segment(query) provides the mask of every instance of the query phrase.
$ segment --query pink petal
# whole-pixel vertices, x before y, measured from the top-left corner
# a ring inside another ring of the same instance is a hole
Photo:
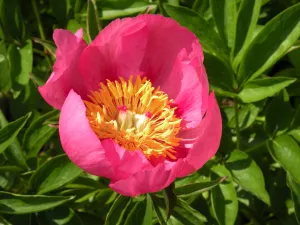
[[[87,45],[82,39],[82,30],[78,30],[75,35],[70,32],[66,30],[56,29],[53,35],[54,40],[57,46],[56,57],[56,61],[53,67],[54,71],[48,80],[45,85],[39,87],[39,91],[45,100],[49,104],[55,108],[60,109],[62,106],[70,90],[73,89],[82,96],[86,95],[87,91],[84,85],[83,79],[81,77],[79,73],[77,64],[80,56],[83,51]]]
[[[188,152],[187,156],[185,159],[186,164],[181,172],[179,176],[182,177],[187,175],[197,170],[202,167],[205,163],[215,155],[219,147],[221,138],[222,126],[222,120],[219,107],[215,97],[214,93],[211,93],[208,100],[208,108],[206,114],[204,118],[201,122],[198,127],[189,130],[192,137],[194,137],[197,133],[198,138],[192,148]],[[185,137],[189,136],[186,132]]]
[[[142,152],[138,150],[134,151],[129,151],[120,146],[112,140],[108,139],[106,139],[101,142],[104,149],[105,149],[107,158],[111,163],[114,172],[112,177],[111,178],[111,179],[116,181],[117,180],[124,179],[142,170],[148,169],[152,169],[153,167],[146,158]]]
[[[110,186],[112,189],[120,194],[127,196],[136,196],[145,193],[150,193],[159,191],[168,186],[175,180],[177,176],[180,172],[182,168],[182,161],[181,159],[176,162],[162,163],[150,170],[142,170],[134,174],[126,179],[110,183]]]
[[[173,103],[177,106],[176,112],[177,116],[183,119],[181,126],[183,129],[196,127],[200,123],[205,112],[207,108],[208,90],[208,83],[206,73],[203,65],[199,58],[192,58],[192,59],[188,56],[186,51],[182,51],[179,55],[174,65],[173,70],[170,77],[174,77],[169,81],[169,87],[164,88],[162,85],[162,90],[166,91],[169,95],[171,87],[177,87],[180,81],[180,87],[177,91],[176,96]]]
[[[181,74],[173,68],[178,55],[182,50],[186,51],[191,60],[198,59],[198,66],[203,64],[203,54],[202,49],[196,36],[186,28],[180,26],[175,20],[158,15],[152,15],[141,15],[134,18],[128,18],[114,21],[102,30],[89,47],[85,49],[80,59],[80,71],[89,88],[94,90],[99,88],[98,83],[107,79],[116,80],[120,76],[127,78],[131,75],[135,76],[139,74],[148,77],[153,83],[155,87],[161,86],[163,90],[169,94],[171,98],[175,98],[181,84]]]
[[[62,107],[59,122],[59,133],[62,145],[64,150],[70,159],[72,161],[78,166],[89,173],[99,176],[107,177],[108,178],[112,177],[113,171],[112,165],[108,160],[106,156],[105,151],[102,146],[100,141],[89,125],[89,122],[86,116],[86,108],[80,96],[72,90],[71,90]]]
[[[145,51],[148,34],[146,24],[138,18],[117,19],[103,29],[89,47],[84,50],[79,63],[81,73],[90,90],[95,90],[99,88],[99,82],[105,81],[106,79],[115,80],[121,76],[127,78],[131,75],[137,76],[140,72],[140,67]]]
[[[78,29],[75,33],[75,36],[80,39],[83,39],[83,29],[82,28]]]
[[[143,20],[147,23],[148,33],[148,39],[145,57],[144,57],[141,68],[141,71],[144,71],[146,76],[152,80],[157,86],[161,86],[164,82],[169,80],[169,76],[171,72],[176,59],[179,53],[185,48],[188,53],[192,52],[193,48],[192,44],[197,41],[197,37],[193,33],[187,29],[179,25],[175,20],[158,15],[145,14],[137,17],[141,20]],[[198,54],[200,60],[203,61],[203,53],[199,44],[200,51],[195,52]]]

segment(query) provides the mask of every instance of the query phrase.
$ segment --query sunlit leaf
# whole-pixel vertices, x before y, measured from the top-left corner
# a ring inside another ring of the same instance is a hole
[[[273,140],[269,140],[267,143],[268,149],[273,158],[287,171],[296,182],[300,183],[300,171],[298,166],[300,163],[300,148],[296,141],[291,137],[287,135],[282,135],[277,137]]]
[[[54,118],[58,118],[58,110],[54,110],[47,113],[33,121],[29,127],[26,131],[23,138],[23,145],[28,157],[35,157],[38,153],[42,147],[56,131],[56,127],[48,126],[50,125],[45,122]]]
[[[100,30],[100,26],[99,19],[97,11],[97,8],[95,0],[88,0],[87,15],[87,31],[90,41],[92,41],[98,34]]]
[[[281,90],[296,81],[296,79],[294,78],[280,77],[274,77],[270,78],[267,78],[257,79],[246,83],[242,90],[238,95],[238,96],[243,102],[247,103],[259,101],[268,97],[270,97],[274,95]]]
[[[236,0],[210,0],[211,9],[214,21],[218,30],[218,32],[220,35],[226,42],[229,47],[232,47],[234,43],[236,32],[237,8],[236,10]]]
[[[250,192],[256,196],[270,206],[270,201],[269,196],[265,188],[265,182],[263,174],[261,170],[254,160],[246,153],[239,150],[235,150],[231,152],[229,157],[226,162],[226,166],[233,175],[233,179],[246,190]]]
[[[35,172],[31,178],[30,183],[31,188],[37,191],[38,194],[43,194],[54,190],[60,188],[64,185],[72,181],[82,173],[82,170],[72,163],[66,155],[59,155],[46,162]]]
[[[46,210],[63,204],[73,199],[73,197],[50,196],[36,195],[22,195],[5,192],[0,191],[0,212],[7,214],[21,214],[32,213]]]
[[[140,225],[152,225],[153,208],[152,201],[150,195],[147,195],[146,199],[144,201],[140,201],[136,202],[134,206],[129,213],[127,218],[124,224],[125,225],[139,224]]]
[[[222,165],[218,165],[212,168],[212,176],[211,174],[212,179],[216,179],[220,177],[226,176],[227,177],[226,181],[217,186],[211,190],[211,194],[212,208],[217,220],[220,225],[234,225],[237,216],[238,210],[238,203],[236,191],[234,187],[232,177],[229,171]]]
[[[31,113],[28,113],[28,114],[14,121],[9,123],[1,129],[0,130],[0,153],[1,153],[10,145],[17,135],[21,129],[22,129],[26,122],[29,117],[30,117]]]
[[[233,64],[235,69],[236,68],[244,54],[251,40],[254,35],[255,27],[259,16],[261,5],[261,0],[243,0],[240,5],[239,8],[237,20],[236,31],[236,35],[235,39],[234,46],[231,53],[233,60],[234,58]]]
[[[28,166],[27,165],[25,155],[17,138],[15,138],[10,144],[7,148],[8,148],[8,150],[4,152],[5,157],[7,158],[10,163],[23,169],[27,169]],[[8,123],[8,122],[5,117],[5,116],[1,110],[0,111],[0,129],[7,125]]]
[[[241,62],[241,65],[238,73],[238,77],[239,83],[243,83],[246,80],[255,78],[261,74],[267,69],[279,60],[294,43],[298,39],[300,35],[300,4],[297,4],[291,7],[290,7],[278,15],[266,24],[266,25],[250,44]]]
[[[218,185],[228,178],[225,176],[215,180],[206,182],[197,182],[185,185],[175,188],[175,194],[179,196],[180,197],[191,197],[191,196],[200,194],[206,191],[210,190]]]
[[[60,206],[38,214],[38,221],[44,225],[84,225],[78,215],[71,209],[65,206]]]
[[[120,195],[114,202],[109,211],[106,217],[105,225],[121,225],[122,223],[123,218],[125,214],[126,210],[131,202],[131,198],[130,197],[122,196]]]

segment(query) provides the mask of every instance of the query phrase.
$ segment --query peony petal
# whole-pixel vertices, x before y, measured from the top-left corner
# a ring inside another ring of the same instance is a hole
[[[160,86],[166,82],[169,78],[170,73],[172,70],[175,61],[179,53],[184,49],[189,53],[192,51],[192,43],[197,42],[197,37],[193,33],[187,29],[181,26],[173,19],[164,17],[160,15],[154,15],[146,14],[144,15],[140,15],[138,18],[145,21],[147,23],[148,33],[148,39],[145,57],[144,57],[141,69],[141,71],[144,71],[147,77],[151,79],[156,86]],[[203,54],[202,50],[197,52],[202,60],[203,58]],[[197,46],[201,49],[200,45]]]
[[[181,126],[183,129],[188,128],[192,128],[198,126],[201,121],[204,114],[207,108],[208,90],[208,85],[206,73],[203,65],[199,58],[194,58],[191,60],[186,53],[178,56],[178,59],[175,64],[173,73],[176,73],[176,69],[179,74],[181,71],[181,85],[176,97],[173,103],[178,107],[176,111],[177,116],[183,119]],[[172,79],[174,80],[169,84],[171,88],[176,85],[177,79]]]
[[[75,33],[75,36],[80,39],[83,39],[83,29],[82,28],[78,29]]]
[[[182,177],[187,175],[197,170],[203,166],[208,160],[214,156],[217,151],[220,144],[222,128],[222,120],[220,110],[214,94],[215,93],[211,93],[209,97],[208,104],[208,108],[205,116],[197,128],[190,129],[191,135],[192,136],[198,135],[198,138],[193,146],[189,151],[185,160],[186,165],[184,167],[179,176]],[[185,134],[188,136],[188,133]]]
[[[106,156],[110,162],[113,168],[114,172],[113,176],[110,178],[113,180],[117,180],[124,179],[142,170],[148,169],[152,169],[153,167],[141,151],[137,150],[138,151],[129,151],[120,146],[112,140],[110,139],[106,139],[102,141],[101,140],[102,145],[106,152]]]
[[[83,80],[79,74],[77,65],[80,55],[87,45],[82,39],[82,31],[78,30],[75,35],[70,32],[66,30],[56,29],[53,35],[54,40],[57,46],[56,57],[56,61],[53,67],[54,71],[44,86],[39,87],[39,91],[47,103],[54,107],[60,110],[70,90],[73,89],[82,96],[86,95],[87,91],[85,88]]]
[[[106,156],[105,151],[102,146],[100,141],[89,125],[89,122],[86,116],[86,108],[80,96],[72,90],[71,90],[62,107],[59,122],[59,133],[62,145],[64,150],[70,159],[72,161],[78,166],[89,173],[99,176],[110,178],[113,174],[113,169],[111,164],[108,160]]]
[[[95,90],[99,88],[99,82],[103,82],[107,79],[114,80],[121,76],[126,79],[131,75],[137,76],[140,72],[140,65],[143,59],[145,52],[148,34],[146,24],[138,18],[117,19],[103,29],[90,46],[85,49],[80,59],[79,66],[82,75],[90,90]]]
[[[127,196],[136,196],[145,193],[150,193],[159,191],[168,186],[175,180],[177,176],[180,172],[182,168],[183,161],[180,159],[176,162],[162,163],[150,170],[143,170],[136,173],[126,179],[110,183],[110,186],[112,189],[120,194]]]

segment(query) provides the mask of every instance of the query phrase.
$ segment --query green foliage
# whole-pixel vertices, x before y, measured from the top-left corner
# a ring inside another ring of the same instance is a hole
[[[14,139],[25,124],[28,118],[30,117],[31,113],[30,113],[25,116],[17,120],[10,123],[3,127],[0,131],[0,153],[2,153],[11,143]]]
[[[21,214],[32,213],[46,210],[63,204],[68,201],[69,201],[74,198],[72,197],[51,196],[31,195],[24,195],[14,194],[6,192],[0,192],[1,199],[0,202],[0,212],[10,214]]]
[[[54,190],[59,188],[73,180],[81,174],[82,170],[80,169],[70,161],[66,155],[59,155],[46,162],[34,172],[29,182],[30,187],[35,190],[39,194],[43,194]]]
[[[0,208],[0,225],[94,225],[98,224],[185,225],[203,224],[236,225],[293,225],[300,224],[300,146],[300,5],[299,0],[153,0],[56,0],[44,1],[0,0]],[[194,174],[178,179],[163,191],[130,198],[118,195],[108,187],[108,180],[85,173],[70,161],[63,151],[59,139],[58,128],[59,111],[53,109],[41,98],[37,88],[45,83],[52,71],[56,48],[52,38],[53,28],[63,28],[74,32],[83,27],[85,42],[90,43],[104,27],[115,19],[143,13],[159,13],[171,17],[190,30],[198,37],[204,52],[204,62],[211,89],[215,92],[220,106],[223,120],[223,135],[220,148],[215,157]]]
[[[212,173],[211,175],[212,179],[217,179],[215,178],[225,176],[227,177],[226,181],[222,183],[218,186],[217,187],[212,189],[211,194],[212,209],[217,220],[220,225],[227,225],[234,224],[237,215],[238,209],[238,201],[237,196],[234,185],[232,181],[233,181],[232,177],[229,171],[222,165],[218,165],[212,168]]]

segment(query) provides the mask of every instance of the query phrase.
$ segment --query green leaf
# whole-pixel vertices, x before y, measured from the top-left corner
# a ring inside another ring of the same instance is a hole
[[[172,214],[173,217],[181,223],[179,224],[190,225],[196,225],[194,224],[201,225],[205,223],[203,222],[207,222],[207,219],[201,213],[190,206],[183,200],[179,198]]]
[[[15,48],[14,54],[18,54],[12,58],[11,53],[10,56],[10,61],[13,60],[17,60],[19,61],[11,62],[13,64],[10,66],[18,66],[20,67],[16,69],[18,70],[14,70],[16,73],[12,75],[12,76],[17,83],[21,85],[25,85],[28,84],[30,75],[31,71],[32,73],[33,57],[32,44],[31,40],[28,40],[22,47],[18,47],[15,45],[12,46]]]
[[[171,183],[168,187],[163,190],[163,194],[165,202],[166,208],[166,212],[167,220],[168,220],[172,212],[172,211],[176,204],[177,198],[177,197],[174,192],[175,183]]]
[[[270,78],[266,78],[258,79],[251,81],[247,82],[244,86],[242,90],[238,95],[239,98],[245,103],[249,103],[259,101],[268,97],[271,97],[284,88],[295,82],[296,80],[295,78],[279,77],[272,77]]]
[[[184,26],[190,30],[195,33],[195,34],[199,39],[204,51],[206,51],[215,56],[221,59],[226,62],[228,61],[228,50],[223,41],[215,31],[211,25],[202,18],[195,12],[187,8],[183,7],[178,7],[170,5],[165,4],[164,7],[166,11],[170,16],[176,20],[183,26]]]
[[[35,121],[34,120],[26,131],[23,138],[23,143],[24,149],[27,154],[28,158],[36,156],[43,146],[50,138],[56,131],[57,129],[48,125],[47,122],[48,121],[52,119],[57,118],[59,114],[57,110],[53,110],[49,112],[38,118]]]
[[[294,129],[296,130],[291,130],[288,134],[292,136],[299,144],[300,142],[300,129]]]
[[[298,223],[299,225],[300,221],[300,185],[292,179],[288,172],[287,174],[287,184],[291,191],[291,195],[294,203],[295,213]]]
[[[22,149],[19,142],[16,137],[16,139],[12,141],[10,145],[6,148],[8,148],[8,150],[4,152],[5,157],[6,157],[11,164],[20,167],[18,168],[27,169],[28,167],[26,161],[26,159]],[[2,128],[8,124],[8,121],[6,120],[5,116],[1,110],[0,111],[0,128]]]
[[[233,175],[234,180],[243,188],[256,196],[270,206],[270,199],[268,194],[265,188],[265,183],[263,174],[260,168],[252,158],[246,153],[238,150],[235,150],[231,152],[229,157],[226,162],[226,167]]]
[[[159,206],[160,205],[160,201],[159,201],[160,199],[153,194],[150,194],[150,196],[152,200],[154,209],[156,213],[158,220],[161,225],[165,225],[167,224],[165,220],[163,215]]]
[[[20,48],[21,62],[21,71],[19,75],[16,80],[19,84],[23,85],[27,84],[29,80],[29,76],[32,71],[33,61],[33,51],[32,42],[31,40],[27,40],[25,45]]]
[[[153,207],[152,201],[150,196],[151,195],[147,194],[146,200],[142,201],[138,201],[133,208],[129,213],[124,225],[131,225],[135,224],[144,225],[152,225]]]
[[[233,87],[235,86],[234,81],[234,74],[230,66],[218,58],[208,53],[205,53],[204,62],[205,68],[207,72],[208,77],[210,86],[214,90],[219,94],[220,94],[219,89],[229,92],[231,92],[234,96],[235,92]]]
[[[23,169],[19,167],[15,166],[0,166],[0,172],[21,172]]]
[[[10,65],[10,72],[12,81],[13,97],[17,98],[21,92],[22,89],[26,88],[29,81],[30,75],[32,71],[33,57],[32,48],[32,44],[31,40],[28,40],[24,46],[20,47],[14,44],[11,44],[8,49],[8,53]]]
[[[256,25],[260,12],[261,4],[261,0],[243,0],[240,5],[237,20],[236,31],[236,35],[234,45],[232,49],[231,55],[234,60],[233,63],[233,67],[236,68],[244,54],[251,41],[253,37]]]
[[[2,153],[14,140],[21,129],[22,129],[26,122],[29,117],[30,117],[31,113],[29,113],[24,116],[14,121],[9,123],[1,129],[0,130],[0,153]]]
[[[236,2],[236,0],[210,0],[211,9],[214,21],[218,30],[218,32],[230,48],[233,46],[235,38],[237,17]]]
[[[55,57],[56,48],[53,43],[53,42],[45,40],[42,40],[38,38],[32,38],[32,39],[34,42],[39,44],[43,46],[48,52],[52,57]]]
[[[46,162],[39,168],[37,170],[33,175],[30,180],[30,184],[31,188],[37,190],[38,194],[43,194],[54,190],[60,188],[64,185],[70,182],[79,176],[82,172],[82,170],[72,163],[66,155],[59,155]]]
[[[88,0],[87,14],[87,18],[86,23],[87,21],[87,33],[90,40],[91,41],[99,34],[100,30],[100,26],[99,21],[96,4],[95,0]]]
[[[122,223],[123,218],[126,211],[131,202],[131,199],[132,198],[119,195],[111,207],[106,217],[105,225],[121,225]]]
[[[283,92],[279,94],[279,95],[272,99],[272,100],[269,104],[266,111],[265,124],[265,129],[268,134],[272,137],[276,135],[281,134],[287,131],[289,128],[293,118],[294,112],[289,100],[288,96],[284,96],[287,95]]]
[[[175,194],[179,196],[180,197],[191,197],[195,195],[198,195],[206,191],[208,191],[212,189],[217,186],[225,180],[228,178],[225,176],[215,180],[206,182],[197,182],[185,185],[178,187],[175,188]]]
[[[3,225],[14,225],[12,224],[5,219],[0,215],[0,224]]]
[[[271,155],[274,159],[276,161],[287,171],[296,182],[300,183],[300,172],[299,168],[300,162],[300,148],[296,142],[293,138],[287,135],[282,135],[277,137],[273,140],[269,140],[267,143],[268,149]]]
[[[293,129],[299,129],[300,127],[300,105],[298,105],[298,106],[294,115],[294,116],[290,125],[290,129],[292,130]]]
[[[241,104],[239,108],[238,119],[239,117],[239,124],[240,130],[243,130],[247,128],[252,125],[255,121],[260,111],[260,105],[262,104],[249,104],[243,105]],[[231,128],[235,128],[236,126],[235,110],[234,107],[224,107],[223,109],[227,116],[228,120],[228,127]]]
[[[0,212],[7,214],[19,214],[34,213],[46,210],[63,204],[73,199],[74,197],[51,196],[33,195],[22,195],[5,192],[0,191]]]
[[[0,41],[0,75],[1,73],[0,80],[0,91],[3,92],[7,92],[11,87],[11,79],[9,69],[9,62],[7,57],[7,53],[6,46],[4,41]]]
[[[0,15],[1,27],[3,30],[4,35],[4,39],[9,39],[20,40],[22,37],[23,30],[24,26],[23,19],[21,14],[20,5],[18,0],[13,0],[7,1],[4,0],[0,1]]]
[[[97,2],[97,6],[99,6],[101,8],[105,8],[118,9],[122,9],[130,7],[136,0],[109,0],[107,1],[103,1],[99,2],[99,5]]]
[[[73,210],[65,206],[60,206],[51,210],[43,212],[38,214],[38,221],[41,223],[39,224],[48,225],[84,225],[81,221],[80,219]]]
[[[226,181],[217,186],[211,190],[211,194],[212,208],[214,213],[217,220],[220,225],[234,225],[237,216],[238,208],[238,202],[237,195],[236,191],[232,182],[232,177],[229,171],[224,166],[220,164],[211,168],[213,173],[211,175],[212,179],[216,179],[224,176],[228,177]]]
[[[115,8],[109,9],[104,9],[102,10],[102,14],[100,18],[103,20],[110,20],[122,17],[126,17],[137,14],[142,13],[148,10],[155,10],[157,9],[157,5],[155,4],[150,4],[146,2],[135,2],[134,4],[127,8],[119,9]]]
[[[206,20],[207,20],[212,17],[210,7],[210,1],[208,0],[195,0],[193,5],[192,8],[195,12],[199,13],[200,16]]]
[[[241,62],[241,65],[238,74],[238,79],[239,83],[243,83],[246,80],[251,79],[251,80],[262,74],[265,70],[269,68],[281,58],[285,53],[294,43],[299,37],[300,33],[300,4],[296,4],[282,12],[265,25],[265,26],[262,30],[255,38],[249,46]]]
[[[80,176],[75,179],[77,180],[72,181],[72,183],[66,185],[65,187],[68,189],[89,189],[94,190],[106,188],[107,186],[102,184],[99,182],[91,178],[84,176]]]

